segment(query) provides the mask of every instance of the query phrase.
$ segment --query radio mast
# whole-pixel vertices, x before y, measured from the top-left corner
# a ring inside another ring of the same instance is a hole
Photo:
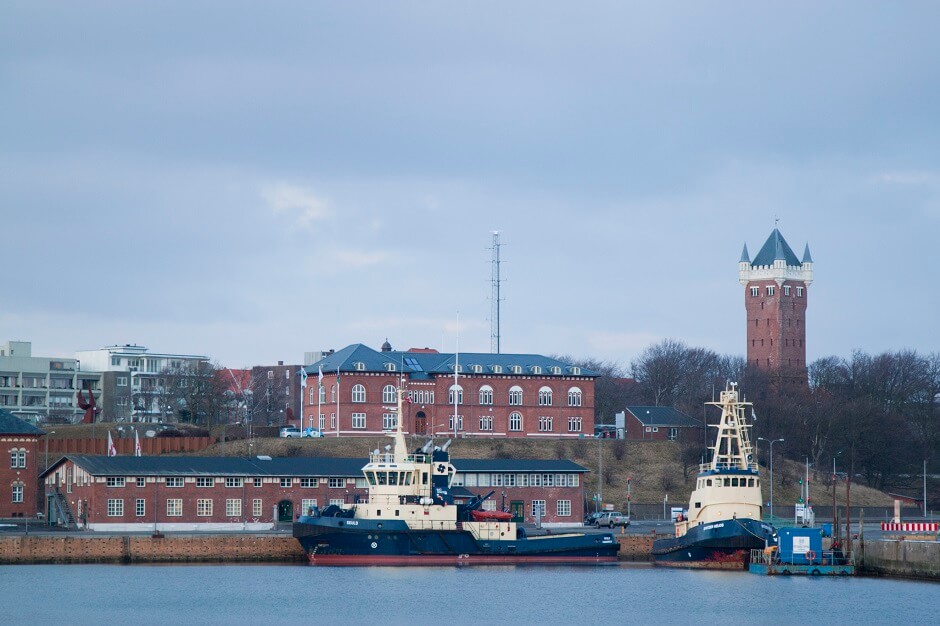
[[[502,300],[501,293],[500,258],[500,236],[499,231],[492,231],[491,292],[491,313],[490,317],[491,325],[491,353],[500,354],[501,350],[500,342],[501,338],[500,329],[500,304]]]

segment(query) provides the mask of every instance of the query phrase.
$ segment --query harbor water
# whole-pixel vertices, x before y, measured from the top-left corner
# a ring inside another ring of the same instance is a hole
[[[511,623],[569,624],[617,623],[700,624],[925,623],[935,620],[940,597],[940,585],[935,583],[869,578],[764,577],[738,572],[680,570],[636,565],[565,567],[544,566],[331,568],[302,565],[21,565],[0,567],[0,588],[5,624],[256,624],[263,623],[432,624]]]

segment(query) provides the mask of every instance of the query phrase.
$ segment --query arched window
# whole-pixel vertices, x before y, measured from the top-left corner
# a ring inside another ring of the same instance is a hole
[[[18,462],[19,458],[18,454],[18,450],[14,448],[10,452],[10,468],[18,468]]]
[[[456,394],[456,404],[463,404],[463,391],[461,385],[452,385],[449,390],[448,399],[448,404],[454,405],[455,401],[455,392]]]
[[[326,391],[325,386],[319,385],[319,399],[321,404],[326,402]]]
[[[314,404],[314,403],[316,399],[316,388],[311,387],[309,390],[309,395],[308,404]],[[322,389],[321,392],[322,394]]]
[[[552,391],[550,387],[545,386],[540,388],[538,396],[538,402],[539,406],[552,406]]]
[[[334,384],[332,387],[331,385],[330,397],[330,401],[331,403],[336,401],[336,387]]]
[[[352,387],[351,392],[351,401],[355,403],[364,403],[366,400],[366,394],[365,387],[361,384],[357,384]]]
[[[568,390],[568,402],[569,406],[574,407],[578,407],[582,406],[582,393],[580,389],[576,387],[573,387]]]
[[[509,405],[520,406],[523,404],[523,391],[521,387],[517,386],[513,386],[509,392]]]
[[[485,385],[480,388],[479,393],[479,405],[492,405],[494,396],[492,387]]]
[[[509,417],[509,431],[522,431],[522,415],[517,412],[512,412]]]
[[[386,404],[391,404],[397,402],[396,395],[396,390],[395,386],[391,385],[387,385],[383,388],[382,397],[382,402]]]

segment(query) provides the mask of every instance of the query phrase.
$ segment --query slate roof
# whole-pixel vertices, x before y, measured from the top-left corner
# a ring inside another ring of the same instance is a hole
[[[452,353],[396,351],[380,352],[361,344],[353,344],[327,356],[315,363],[304,366],[309,376],[316,376],[320,367],[324,374],[363,371],[373,372],[378,371],[386,372],[388,363],[395,364],[395,372],[404,372],[411,378],[428,378],[432,376],[453,374],[453,366],[458,356]],[[572,374],[573,365],[541,355],[521,354],[459,353],[459,361],[463,374],[474,374],[473,365],[479,365],[482,369],[480,373],[493,374],[497,365],[502,369],[501,375],[533,375],[532,368],[537,366],[542,368],[540,376],[571,376],[598,377],[596,372],[582,368],[579,374]],[[514,365],[521,367],[521,373],[514,374],[511,369]],[[552,366],[560,368],[560,374],[551,373]],[[355,363],[362,363],[362,370],[356,370]]]
[[[40,436],[46,433],[28,422],[17,417],[5,409],[0,408],[0,434],[9,435],[33,435]]]
[[[625,409],[645,426],[670,427],[704,427],[702,422],[683,413],[672,407],[652,406],[629,406]]]
[[[43,476],[53,471],[65,460],[69,460],[95,476],[227,476],[238,477],[249,476],[272,477],[288,476],[293,477],[362,477],[362,469],[368,462],[367,458],[289,457],[262,460],[257,458],[197,456],[113,456],[67,455],[55,462],[44,472]],[[453,459],[452,462],[459,472],[588,472],[586,468],[566,460],[498,459]]]
[[[774,261],[779,259],[783,259],[787,266],[800,266],[801,263],[780,232],[777,228],[775,228],[752,262],[752,267],[773,265]]]

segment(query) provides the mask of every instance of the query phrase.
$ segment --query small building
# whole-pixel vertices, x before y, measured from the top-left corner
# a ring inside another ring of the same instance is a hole
[[[704,423],[683,413],[672,407],[646,406],[628,406],[625,410],[625,438],[633,440],[704,441]]]
[[[39,510],[37,506],[38,474],[38,465],[37,450],[39,437],[45,435],[43,431],[26,421],[15,416],[7,410],[0,408],[0,445],[9,458],[9,464],[0,461],[0,518],[34,517]]]
[[[108,531],[267,530],[279,522],[289,522],[313,507],[323,508],[331,504],[351,505],[367,495],[367,485],[361,469],[368,461],[361,458],[179,457],[90,456],[68,455],[55,462],[41,475],[46,491],[46,510],[51,523]],[[570,461],[544,460],[472,460],[453,460],[457,472],[453,485],[483,496],[495,492],[483,504],[484,509],[507,508],[523,521],[535,521],[537,517],[544,523],[579,523],[583,516],[583,474],[589,470]]]

